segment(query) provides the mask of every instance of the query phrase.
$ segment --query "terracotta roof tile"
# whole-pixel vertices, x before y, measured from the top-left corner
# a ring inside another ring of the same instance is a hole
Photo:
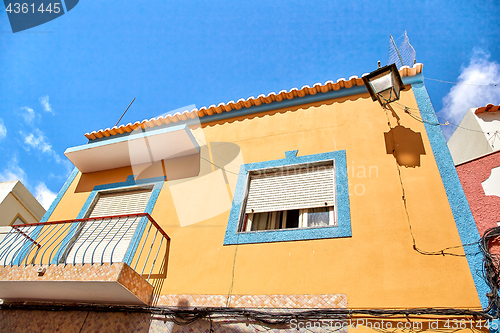
[[[232,101],[225,103],[221,103],[216,106],[212,104],[208,107],[195,108],[190,111],[178,112],[172,115],[161,116],[156,118],[146,119],[141,122],[129,123],[127,124],[104,129],[84,134],[90,140],[106,137],[136,130],[154,127],[200,117],[208,116],[224,112],[257,106],[287,99],[289,100],[298,97],[303,97],[307,95],[314,95],[319,92],[324,93],[334,90],[364,85],[362,78],[356,76],[352,76],[347,80],[341,77],[337,82],[327,81],[323,84],[317,83],[312,86],[305,85],[301,89],[293,88],[288,91],[283,90],[278,93],[272,92],[266,95],[261,94],[256,98],[252,96],[245,99],[240,99],[236,102]],[[419,63],[412,67],[404,66],[399,69],[401,76],[414,76],[422,72],[423,64]],[[363,76],[369,73],[361,75]]]
[[[478,108],[476,109],[475,114],[478,114],[486,112],[495,112],[499,110],[500,109],[500,105],[498,105],[496,106],[492,104],[488,104],[487,106]]]

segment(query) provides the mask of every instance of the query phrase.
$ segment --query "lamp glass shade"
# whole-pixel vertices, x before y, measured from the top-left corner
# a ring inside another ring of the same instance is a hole
[[[388,104],[399,99],[401,90],[404,89],[404,85],[402,81],[396,66],[393,64],[379,69],[362,78],[363,79],[373,100],[378,100],[381,105],[385,107]]]
[[[392,89],[393,85],[393,77],[391,72],[387,72],[371,79],[370,80],[370,84],[375,94],[378,94],[388,89]]]

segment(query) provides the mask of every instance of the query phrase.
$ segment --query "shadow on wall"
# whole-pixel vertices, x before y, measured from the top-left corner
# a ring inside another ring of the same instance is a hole
[[[168,173],[167,176],[167,182],[177,215],[180,226],[183,227],[207,220],[229,211],[231,207],[240,167],[244,163],[240,147],[236,144],[228,142],[212,142],[207,146],[202,146],[200,152],[200,171],[198,175],[194,177],[174,180],[170,180]]]
[[[424,155],[426,154],[421,134],[403,126],[398,125],[387,132],[384,133],[387,154],[392,154],[395,158],[398,165],[408,167],[420,167],[420,155]]]
[[[167,272],[168,262],[170,250],[170,245],[171,239],[167,240],[165,253],[162,262],[158,271],[153,274],[143,274],[142,277],[149,280],[148,282],[153,286],[153,292],[152,297],[150,302],[152,306],[156,306],[162,290],[164,282],[167,276]]]
[[[239,145],[229,142],[211,142],[207,145],[200,146],[200,153],[155,162],[84,174],[79,178],[75,193],[91,192],[97,185],[114,184],[124,187],[141,184],[140,180],[147,180],[152,178],[163,177],[167,178],[163,186],[168,186],[180,226],[188,226],[214,217],[227,212],[230,210],[239,172],[240,166],[244,163],[242,153]],[[130,175],[135,175],[134,182],[128,181]]]
[[[236,144],[228,142],[212,142],[209,149],[205,146],[200,146],[200,153],[196,154],[173,158],[151,163],[136,165],[114,169],[82,174],[75,191],[76,193],[92,191],[95,186],[104,184],[124,182],[130,174],[135,175],[135,180],[145,179],[165,176],[167,181],[176,181],[180,182],[189,181],[196,177],[201,177],[218,170],[223,171],[225,182],[230,185],[230,181],[227,173],[239,173],[239,167],[242,163],[240,147]]]

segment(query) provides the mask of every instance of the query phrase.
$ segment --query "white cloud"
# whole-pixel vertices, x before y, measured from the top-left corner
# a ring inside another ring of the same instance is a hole
[[[51,106],[49,102],[49,96],[47,95],[42,97],[41,98],[40,96],[39,101],[43,107],[44,111],[48,112],[52,114],[54,114],[54,111],[53,111]]]
[[[34,133],[29,133],[28,135],[24,135],[22,131],[21,133],[24,137],[24,143],[30,147],[41,151],[45,153],[49,153],[53,152],[52,147],[47,141],[47,140],[41,131],[37,129],[35,129]]]
[[[443,99],[443,107],[439,115],[453,124],[459,124],[469,108],[485,106],[490,103],[497,105],[500,104],[500,87],[492,85],[500,83],[500,64],[489,60],[490,55],[484,51],[479,49],[475,49],[467,67],[463,67],[458,79],[459,84],[453,86],[448,94]],[[448,138],[453,132],[456,126],[450,125],[442,127],[445,137]]]
[[[47,210],[56,197],[56,193],[53,192],[49,190],[45,184],[45,183],[41,182],[36,186],[35,191],[35,196],[42,206]]]
[[[0,173],[0,182],[4,182],[8,181],[19,180],[24,181],[22,182],[26,184],[27,180],[27,176],[23,169],[20,168],[16,157],[13,157],[9,164],[9,166],[1,172]]]
[[[52,157],[56,163],[63,165],[66,169],[68,174],[72,171],[72,166],[70,162],[63,158],[53,150],[51,145],[48,140],[43,133],[43,132],[36,128],[32,132],[27,134],[21,131],[20,133],[24,140],[25,148],[28,152],[31,149],[37,150]]]
[[[7,130],[2,119],[0,117],[0,140],[6,137],[7,133]]]
[[[22,116],[27,124],[33,124],[33,121],[35,117],[35,113],[33,109],[26,106],[24,107],[22,107],[21,110],[23,110]]]

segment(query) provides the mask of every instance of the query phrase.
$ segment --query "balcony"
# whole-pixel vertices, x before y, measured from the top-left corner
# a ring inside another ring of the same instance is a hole
[[[39,301],[69,303],[83,303],[145,305],[154,304],[155,298],[160,292],[166,273],[170,239],[148,213],[111,216],[10,226],[0,231],[0,298],[7,302],[12,301]]]

